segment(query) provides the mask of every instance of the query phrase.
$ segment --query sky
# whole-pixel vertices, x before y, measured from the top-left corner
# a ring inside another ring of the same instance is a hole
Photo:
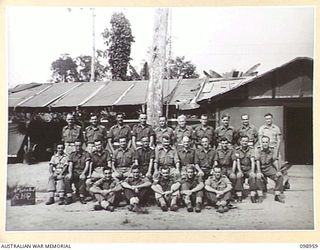
[[[297,57],[304,56],[314,58],[314,9],[310,7],[187,7],[170,8],[168,35],[172,37],[171,57],[183,56],[197,66],[197,72],[203,77],[203,70],[207,71],[211,69],[219,73],[223,73],[234,69],[245,71],[257,63],[262,63],[258,70],[260,74],[279,66]],[[73,57],[92,54],[92,16],[89,8],[71,8],[71,11],[64,7],[8,7],[6,12],[7,28],[7,46],[8,84],[10,88],[20,84],[34,82],[44,83],[49,82],[51,75],[51,63],[64,53],[68,53]],[[106,27],[110,28],[110,20],[113,12],[123,12],[131,24],[132,32],[135,39],[131,51],[132,64],[140,70],[144,62],[149,60],[148,50],[152,44],[155,8],[95,8],[96,49],[106,49],[101,34]]]

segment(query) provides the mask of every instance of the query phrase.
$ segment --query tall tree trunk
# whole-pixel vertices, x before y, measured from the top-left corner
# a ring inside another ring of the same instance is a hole
[[[148,85],[147,100],[147,107],[148,123],[154,127],[159,125],[159,118],[162,114],[163,110],[163,82],[165,73],[166,51],[167,33],[168,21],[168,17],[169,9],[165,8],[160,8],[155,11],[154,30],[153,43],[152,48],[152,52],[150,64],[150,76]]]

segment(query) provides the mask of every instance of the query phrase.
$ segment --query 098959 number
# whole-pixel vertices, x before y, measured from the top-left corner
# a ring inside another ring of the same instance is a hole
[[[299,244],[300,248],[309,249],[313,249],[318,248],[318,244],[300,244],[300,246]]]

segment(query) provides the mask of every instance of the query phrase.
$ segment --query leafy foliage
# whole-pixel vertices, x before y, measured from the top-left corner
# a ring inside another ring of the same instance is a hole
[[[129,21],[122,12],[119,13],[114,13],[111,18],[111,30],[105,29],[101,36],[103,36],[105,45],[109,46],[107,50],[108,54],[110,68],[112,76],[112,79],[121,80],[127,80],[127,71],[130,59],[131,49],[131,45],[134,41],[134,36],[132,35],[131,26]]]
[[[180,78],[180,77],[184,79],[197,78],[199,77],[199,75],[196,71],[196,66],[190,61],[186,61],[184,56],[180,56],[182,57],[177,57],[174,59],[170,59],[169,62],[170,71],[168,72],[167,68],[166,71],[166,75],[169,76],[170,79],[175,79]]]

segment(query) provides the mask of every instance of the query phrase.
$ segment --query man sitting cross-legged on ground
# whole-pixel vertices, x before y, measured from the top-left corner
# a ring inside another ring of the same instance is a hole
[[[222,213],[229,211],[228,210],[228,202],[231,197],[231,193],[232,187],[231,183],[228,178],[224,175],[222,175],[221,168],[217,167],[214,167],[214,170],[213,175],[208,178],[205,182],[205,195],[210,205],[218,206],[217,212]]]
[[[170,210],[173,211],[178,211],[177,200],[179,193],[180,183],[176,176],[177,175],[170,175],[170,171],[169,167],[162,167],[160,171],[157,175],[154,176],[154,181],[152,186],[151,187],[152,189],[155,193],[155,197],[163,212],[169,211],[168,210],[168,206],[170,203]]]
[[[50,205],[54,203],[54,195],[56,191],[58,192],[60,200],[58,204],[59,205],[63,205],[64,203],[64,196],[65,188],[64,177],[64,173],[66,170],[68,166],[68,156],[64,151],[64,143],[62,142],[57,144],[57,153],[53,155],[49,163],[49,172],[50,174],[48,184],[49,199],[46,203],[46,205]]]
[[[193,207],[192,203],[195,204],[195,212],[201,212],[201,208],[203,196],[203,192],[202,190],[204,186],[203,179],[202,181],[202,176],[197,176],[195,170],[195,169],[192,165],[188,165],[186,169],[186,176],[185,178],[181,180],[181,189],[180,193],[184,202],[187,207],[187,211],[189,212],[193,212]]]
[[[264,183],[263,178],[268,178],[272,179],[275,183],[275,195],[274,200],[285,204],[285,201],[280,195],[283,190],[283,176],[280,169],[278,156],[276,150],[269,145],[270,141],[270,138],[266,136],[262,136],[261,141],[262,145],[257,148],[256,155],[257,172],[258,202],[263,202],[263,195]]]
[[[132,176],[130,176],[124,180],[121,184],[124,189],[124,193],[126,198],[129,202],[129,210],[135,212],[142,212],[140,205],[146,203],[146,198],[148,197],[149,189],[151,185],[151,184],[150,180],[146,177],[142,177],[139,166],[133,166],[131,172]]]
[[[100,210],[104,209],[110,211],[110,212],[114,211],[114,207],[117,206],[118,202],[119,202],[120,192],[122,189],[121,185],[118,180],[112,177],[112,168],[108,167],[104,169],[103,174],[104,172],[104,177],[95,182],[91,188],[90,187],[89,191],[94,194],[97,200],[97,202],[94,206],[94,210]]]

